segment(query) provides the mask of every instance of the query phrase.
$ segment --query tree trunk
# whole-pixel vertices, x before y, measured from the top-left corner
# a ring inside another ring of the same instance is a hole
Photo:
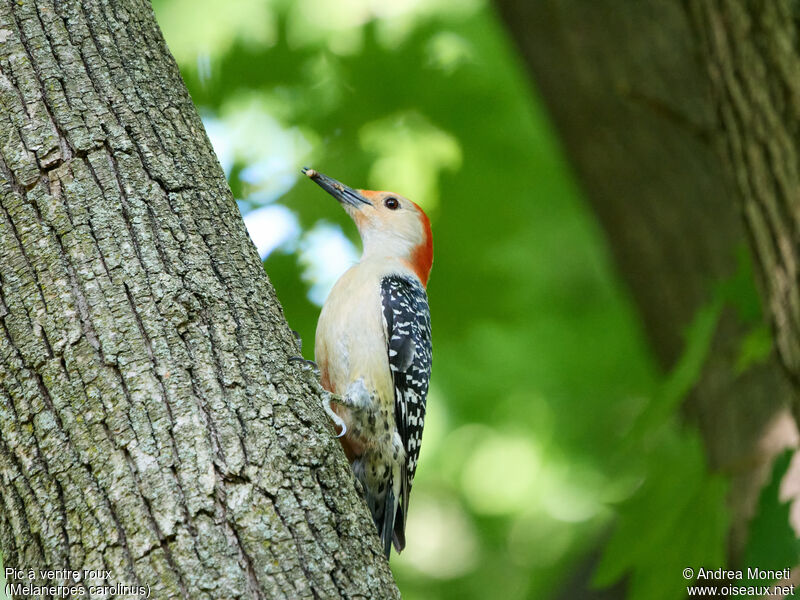
[[[728,175],[735,181],[737,206],[742,213],[758,268],[758,273],[774,332],[779,357],[794,386],[796,397],[800,397],[800,135],[800,6],[790,1],[750,2],[726,0],[715,3],[693,0],[687,6],[704,65],[709,77],[717,124],[712,138]],[[795,402],[796,414],[800,414],[800,402]]]
[[[322,411],[318,385],[286,360],[298,351],[177,68],[166,47],[148,2],[141,0],[6,0],[0,4],[0,474],[0,539],[5,567],[20,569],[9,582],[32,585],[78,585],[90,597],[101,597],[100,585],[144,586],[153,598],[398,597],[366,507],[357,495],[349,468]],[[68,579],[28,574],[27,569],[107,570],[111,575]]]
[[[732,308],[723,313],[707,365],[684,410],[700,424],[712,466],[733,475],[731,555],[734,559],[742,548],[748,520],[771,458],[781,446],[797,443],[797,432],[787,409],[800,391],[800,314],[798,296],[798,229],[800,186],[798,171],[798,116],[800,112],[800,70],[797,26],[800,8],[788,2],[763,2],[688,0],[681,3],[665,0],[636,2],[563,0],[555,1],[495,0],[554,119],[566,151],[601,222],[622,275],[627,280],[657,354],[666,369],[681,355],[684,330],[700,308],[708,304],[716,288],[737,270],[737,250],[749,240],[764,293],[766,311],[774,330],[779,355],[740,374],[735,365],[746,330]]]

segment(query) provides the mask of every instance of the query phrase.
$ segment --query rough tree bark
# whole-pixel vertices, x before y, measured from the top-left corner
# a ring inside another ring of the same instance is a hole
[[[709,79],[717,123],[712,139],[728,175],[735,183],[737,205],[742,213],[758,267],[757,271],[772,324],[779,357],[793,384],[796,398],[800,398],[800,135],[800,6],[791,1],[753,2],[728,0],[711,3],[695,0],[687,4],[688,13]],[[795,414],[800,416],[800,402],[795,402]]]
[[[800,305],[798,287],[800,196],[800,121],[800,7],[790,1],[750,2],[743,0],[652,0],[637,2],[562,0],[495,0],[552,115],[577,174],[606,231],[613,254],[641,312],[645,328],[664,367],[670,367],[681,353],[684,330],[700,307],[708,304],[715,285],[735,273],[737,248],[749,243],[779,352],[767,363],[740,374],[734,366],[744,332],[733,310],[724,313],[703,376],[686,404],[686,415],[700,423],[711,465],[732,475],[731,504],[734,516],[730,548],[734,562],[745,540],[747,522],[771,458],[781,446],[797,444],[797,433],[786,407],[800,415]]]
[[[183,83],[156,24],[150,5],[143,0],[3,0],[0,4],[0,472],[0,541],[6,568],[110,570],[110,580],[80,580],[85,593],[98,584],[148,586],[153,598],[398,597],[366,508],[357,495],[347,463],[320,408],[319,388],[286,360],[298,350]],[[38,585],[59,583],[59,579],[19,574],[12,581]]]

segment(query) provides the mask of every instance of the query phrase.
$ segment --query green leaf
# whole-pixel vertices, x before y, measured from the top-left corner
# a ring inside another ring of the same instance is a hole
[[[780,483],[789,467],[794,450],[787,450],[774,461],[770,483],[763,488],[759,498],[758,510],[750,525],[750,533],[744,556],[744,568],[753,567],[777,569],[796,565],[800,559],[800,542],[789,524],[790,502],[781,502],[779,498]]]
[[[681,577],[682,568],[692,565],[721,565],[724,558],[725,542],[728,517],[725,505],[727,482],[722,476],[707,474],[703,448],[698,435],[693,432],[681,433],[670,427],[662,433],[662,438],[648,458],[648,476],[637,493],[620,507],[617,525],[608,543],[594,576],[594,585],[603,586],[611,584],[627,572],[631,572],[628,600],[668,598],[678,597],[685,584]]]
[[[760,324],[749,332],[741,341],[735,367],[737,374],[742,374],[752,367],[765,361],[771,353],[773,343],[771,331],[766,325]]]
[[[630,446],[652,434],[670,420],[679,404],[698,380],[708,355],[724,304],[723,298],[718,297],[697,312],[687,330],[685,348],[681,357],[669,375],[659,388],[653,399],[639,416],[631,430],[629,444],[625,449],[630,450]]]
[[[728,517],[726,506],[727,479],[708,472],[703,445],[696,430],[677,426],[676,409],[698,380],[708,356],[727,295],[718,291],[710,303],[698,311],[687,331],[685,350],[676,365],[657,391],[653,399],[634,424],[625,449],[630,453],[639,452],[644,477],[641,487],[629,500],[618,507],[618,521],[592,580],[597,586],[607,586],[629,573],[628,600],[665,600],[685,594],[685,581],[680,574],[684,568],[697,565],[723,565]]]
[[[761,322],[763,314],[760,297],[756,287],[751,258],[748,249],[744,244],[737,248],[736,254],[737,258],[737,268],[734,274],[729,278],[718,282],[715,286],[715,297],[723,300],[735,308],[739,321],[746,325],[752,325]]]

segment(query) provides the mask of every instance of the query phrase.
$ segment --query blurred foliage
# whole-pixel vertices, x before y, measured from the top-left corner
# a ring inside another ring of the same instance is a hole
[[[735,583],[742,587],[772,584],[776,582],[757,580],[747,580],[747,567],[765,569],[780,569],[800,563],[800,542],[786,525],[789,520],[791,502],[780,500],[780,486],[784,475],[789,468],[794,454],[793,451],[786,451],[774,462],[769,483],[761,491],[757,512],[751,524],[750,535],[741,567],[745,572],[745,580]]]
[[[723,565],[724,561],[724,542],[727,530],[727,516],[724,508],[727,483],[722,476],[707,473],[701,440],[696,432],[682,430],[673,423],[677,406],[700,376],[724,304],[723,295],[718,293],[718,298],[698,313],[688,331],[685,351],[672,372],[659,387],[652,400],[636,421],[622,448],[640,457],[643,481],[638,492],[618,507],[618,521],[595,574],[595,582],[600,585],[608,585],[631,571],[628,598],[632,600],[657,600],[683,597],[687,583],[675,575],[688,566]]]
[[[234,4],[205,0],[154,0],[155,11],[201,115],[292,327],[302,335],[306,357],[312,358],[314,331],[319,308],[337,275],[358,257],[356,230],[332,198],[300,176],[299,167],[309,165],[355,187],[394,190],[424,206],[433,221],[436,257],[429,287],[434,339],[434,368],[424,443],[411,504],[407,550],[391,562],[404,598],[543,598],[569,587],[587,553],[606,543],[595,582],[607,585],[627,575],[630,598],[680,598],[683,566],[722,566],[726,531],[725,480],[708,473],[698,434],[677,424],[676,409],[699,375],[722,305],[744,297],[743,310],[752,310],[752,279],[729,282],[690,327],[685,354],[671,375],[658,374],[635,313],[615,273],[596,222],[581,199],[536,95],[532,92],[499,21],[484,0],[340,0],[241,0]],[[763,359],[769,336],[756,327],[741,348],[741,369]]]

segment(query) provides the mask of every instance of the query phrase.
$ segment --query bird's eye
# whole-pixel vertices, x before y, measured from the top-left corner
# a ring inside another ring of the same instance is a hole
[[[384,200],[384,204],[387,208],[391,210],[395,210],[399,208],[400,204],[398,200],[396,198],[392,197],[388,197]]]

